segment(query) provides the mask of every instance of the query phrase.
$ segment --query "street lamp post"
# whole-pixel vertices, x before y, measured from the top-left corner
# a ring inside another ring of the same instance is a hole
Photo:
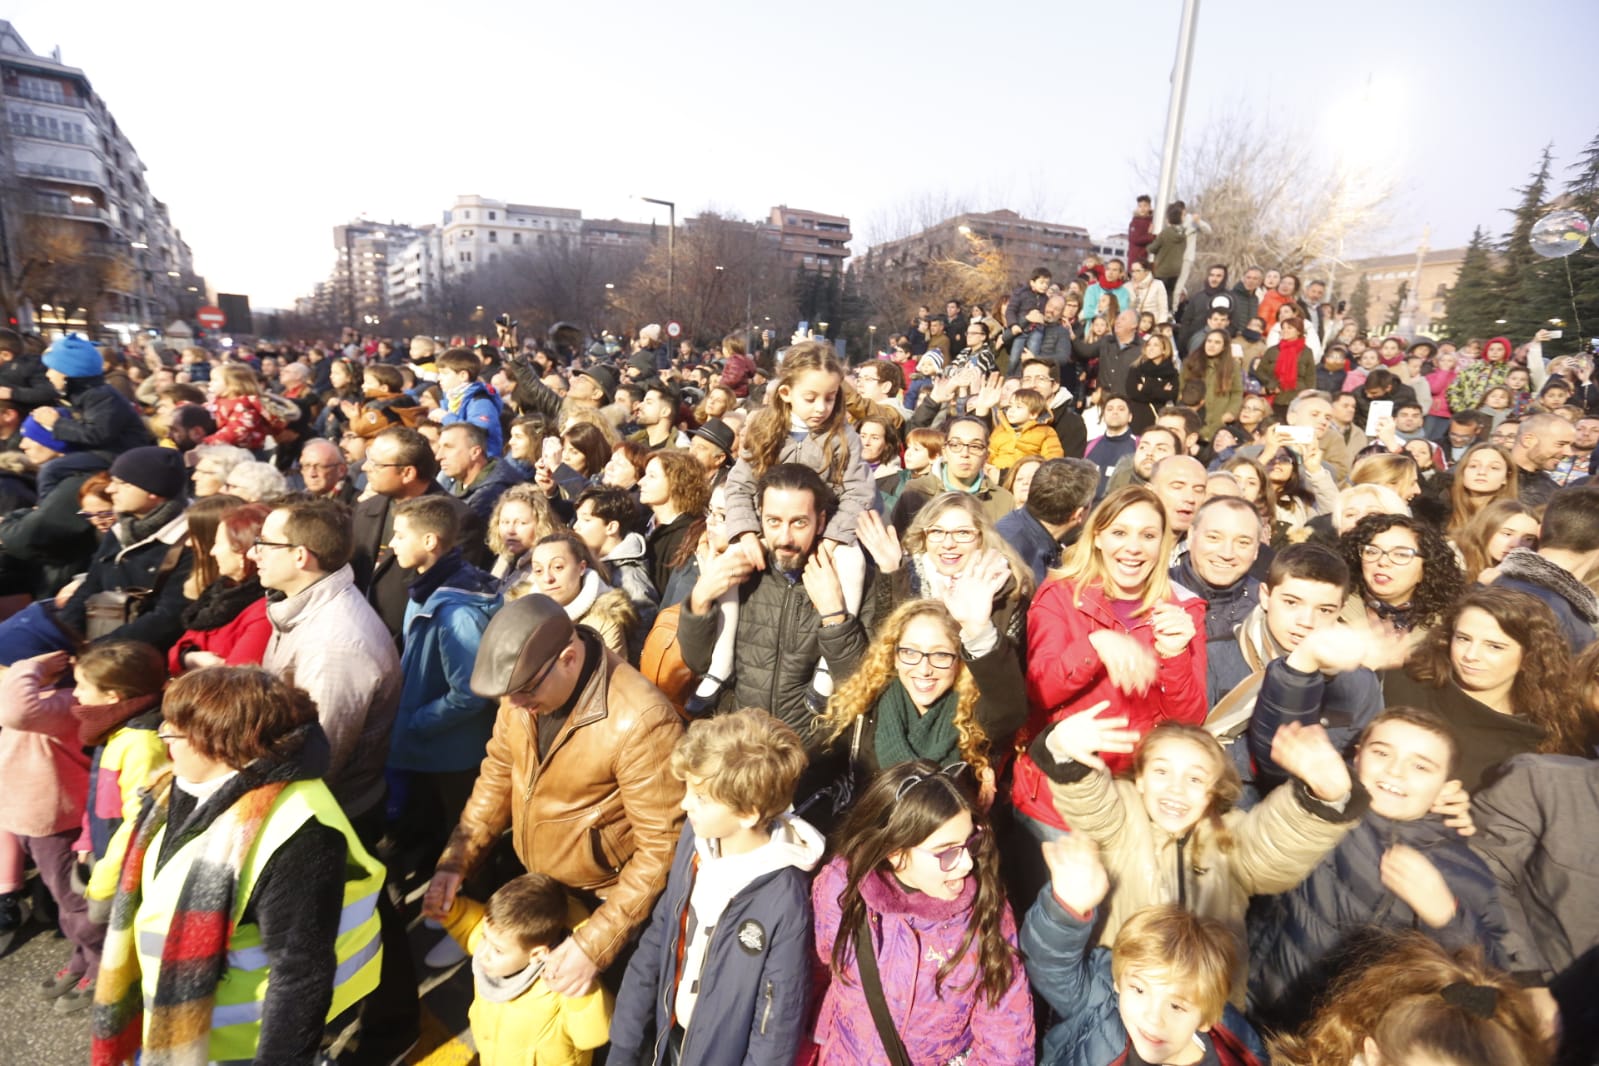
[[[142,331],[147,315],[144,253],[148,250],[148,244],[143,241],[135,241],[130,243],[130,247],[136,252],[137,266],[137,276],[139,285],[138,306],[136,326],[136,330]]]
[[[637,198],[644,202],[668,207],[669,213],[668,254],[667,303],[667,316],[669,320],[674,319],[675,259],[675,202],[667,200],[641,196]]]

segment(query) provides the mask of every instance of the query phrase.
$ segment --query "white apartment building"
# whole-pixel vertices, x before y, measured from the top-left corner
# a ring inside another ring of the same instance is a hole
[[[441,233],[444,270],[463,274],[470,273],[478,267],[498,262],[502,255],[525,250],[533,251],[555,246],[575,247],[582,239],[581,210],[510,203],[473,194],[459,196],[446,214]]]

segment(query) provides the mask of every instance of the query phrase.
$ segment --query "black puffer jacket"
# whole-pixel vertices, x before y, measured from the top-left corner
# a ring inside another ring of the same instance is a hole
[[[89,474],[68,476],[35,506],[16,510],[0,520],[0,586],[0,592],[30,592],[37,600],[52,596],[83,569],[95,551],[99,538],[92,525],[79,514],[79,489]]]
[[[0,365],[0,385],[12,389],[11,400],[26,411],[56,402],[58,395],[47,375],[40,356],[19,354]]]
[[[768,555],[766,568],[750,578],[740,587],[733,691],[737,706],[765,708],[796,730],[803,737],[808,736],[814,714],[811,696],[814,676],[819,660],[825,655],[833,678],[840,681],[853,672],[867,644],[867,634],[858,616],[825,628],[801,581],[779,570]],[[677,629],[684,662],[698,676],[709,672],[717,634],[718,611],[695,615],[685,600]]]
[[[154,440],[136,408],[101,377],[69,379],[66,397],[73,417],[62,417],[51,431],[60,440],[78,449],[99,452],[109,460],[130,449],[153,444]]]
[[[139,617],[107,635],[106,639],[142,641],[162,650],[169,648],[183,632],[182,613],[188,603],[182,591],[193,565],[193,551],[186,544],[188,532],[182,501],[173,501],[162,506],[159,520],[154,513],[145,520],[153,524],[163,518],[158,528],[136,539],[126,518],[102,538],[84,580],[57,617],[71,631],[81,634],[85,630],[88,599],[100,591],[155,588],[162,562],[173,547],[184,544],[174,566],[159,582],[162,587]]]

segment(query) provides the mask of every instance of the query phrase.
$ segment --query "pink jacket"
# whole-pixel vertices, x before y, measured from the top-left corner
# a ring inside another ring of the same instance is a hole
[[[1131,696],[1114,687],[1089,637],[1094,632],[1110,629],[1128,633],[1147,647],[1154,647],[1153,627],[1148,615],[1137,618],[1130,630],[1123,628],[1100,587],[1085,588],[1079,605],[1075,603],[1074,585],[1061,579],[1047,583],[1034,597],[1027,621],[1029,721],[1017,739],[1018,757],[1014,769],[1013,799],[1017,809],[1037,820],[1063,829],[1067,826],[1055,810],[1047,779],[1024,751],[1036,735],[1066,716],[1105,700],[1111,705],[1106,715],[1127,715],[1130,728],[1143,734],[1165,719],[1201,724],[1207,715],[1206,682],[1205,601],[1175,588],[1173,601],[1191,614],[1198,636],[1179,655],[1158,659],[1157,681],[1145,696]],[[1106,755],[1105,760],[1113,774],[1131,763],[1130,756]]]
[[[1015,960],[1012,984],[992,1008],[977,983],[978,955],[974,946],[935,992],[934,979],[942,961],[959,948],[969,922],[976,889],[976,878],[968,878],[963,896],[948,902],[908,891],[880,871],[867,877],[860,886],[876,939],[876,956],[889,1012],[914,1066],[941,1066],[967,1051],[963,1066],[1030,1066],[1034,1061],[1034,1026],[1030,990],[1019,956]],[[830,979],[816,1023],[817,1066],[860,1066],[888,1061],[852,962],[846,977]],[[824,867],[812,884],[816,952],[822,967],[829,967],[841,919],[840,897],[846,884],[846,861],[837,857]],[[1007,903],[1002,916],[1001,933],[1014,948],[1018,939],[1014,919]]]
[[[0,680],[0,783],[0,829],[27,836],[47,836],[78,827],[83,816],[90,761],[79,740],[77,720],[70,711],[74,703],[71,689],[46,687],[43,681],[45,664],[61,652],[15,662]]]
[[[1457,376],[1458,371],[1455,367],[1445,370],[1436,370],[1424,376],[1430,388],[1432,397],[1431,409],[1426,413],[1438,417],[1451,417],[1452,413],[1446,392]]]

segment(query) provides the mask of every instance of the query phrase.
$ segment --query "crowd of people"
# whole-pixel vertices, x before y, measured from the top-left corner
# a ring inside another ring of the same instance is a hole
[[[77,337],[0,337],[0,952],[30,919],[58,925],[65,961],[39,985],[59,1013],[85,1012],[97,1062],[403,1062],[420,1037],[419,975],[471,963],[471,1034],[483,1063],[1219,1064],[1499,1066],[1589,1062],[1599,1031],[1588,983],[1599,974],[1599,864],[1580,827],[1598,815],[1599,405],[1590,356],[1545,357],[1544,343],[1372,337],[1292,273],[1210,267],[1193,293],[1178,284],[1190,220],[1179,209],[1155,236],[1140,202],[1129,261],[1089,259],[1071,280],[1041,269],[994,307],[950,300],[851,365],[824,338],[670,349],[658,325],[578,350],[520,342],[508,324],[491,342],[113,350]]]

